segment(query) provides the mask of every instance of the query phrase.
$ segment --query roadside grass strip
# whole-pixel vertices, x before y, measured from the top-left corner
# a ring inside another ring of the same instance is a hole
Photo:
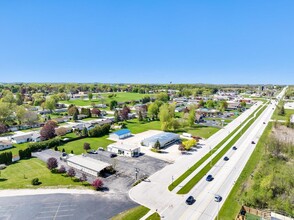
[[[264,153],[265,144],[266,140],[269,136],[273,126],[273,122],[270,122],[265,129],[255,148],[246,164],[246,165],[240,175],[231,191],[219,212],[218,217],[221,219],[235,219],[240,210],[242,202],[241,203],[242,187],[250,177],[250,176],[255,169],[258,165],[260,159]]]
[[[171,191],[176,187],[183,181],[192,173],[203,163],[211,156],[211,152],[209,152],[198,161],[190,168],[179,177],[175,180],[174,179],[173,183],[168,186],[168,189]],[[233,131],[216,146],[212,149],[215,151],[216,151],[230,139],[243,125],[249,121],[249,119],[253,117],[254,115],[262,106],[259,106],[248,118]]]
[[[200,170],[192,179],[177,192],[177,194],[185,194],[189,192],[204,176],[208,173],[212,166],[213,166],[225,155],[228,150],[232,148],[232,147],[238,140],[248,129],[261,114],[266,108],[267,107],[266,105],[259,109],[259,110],[255,117],[251,118],[250,116],[248,119],[249,121],[244,127],[241,131],[239,131],[237,135],[211,160],[211,163],[209,163]],[[255,113],[254,111],[253,115]]]

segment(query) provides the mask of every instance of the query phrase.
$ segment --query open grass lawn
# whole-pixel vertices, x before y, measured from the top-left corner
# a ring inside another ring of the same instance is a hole
[[[274,112],[272,118],[274,120],[287,120],[287,118],[291,116],[293,113],[294,115],[294,109],[285,109],[285,114],[284,116],[280,115],[278,115],[279,107],[277,107]]]
[[[28,145],[28,143],[24,143],[20,144],[13,144],[13,147],[8,149],[2,150],[1,149],[0,153],[7,152],[11,151],[13,155],[18,155],[19,153],[18,154],[19,150],[21,150],[26,149]]]
[[[131,209],[125,211],[117,215],[110,219],[113,220],[136,220],[141,218],[149,212],[149,208],[142,206],[138,206]]]
[[[86,142],[90,144],[91,149],[96,150],[100,147],[106,148],[109,144],[113,143],[113,141],[106,139],[108,138],[108,134],[107,136],[99,137],[98,138],[94,137],[89,137],[78,140],[72,141],[59,146],[59,150],[65,149],[66,154],[67,153],[69,153],[73,150],[74,154],[81,154],[85,152],[83,148],[84,143]]]
[[[75,182],[69,177],[65,177],[60,174],[53,174],[47,169],[46,164],[42,161],[36,158],[32,158],[28,160],[22,160],[10,165],[5,169],[1,171],[0,182],[0,189],[10,189],[31,188],[50,187],[59,188],[61,187],[66,188],[83,187],[83,184],[79,182]],[[43,183],[35,187],[31,183],[32,178],[39,178],[39,181]]]
[[[137,119],[127,120],[127,127],[131,132],[131,133],[135,134],[143,132],[149,130],[161,130],[160,127],[160,121],[159,121],[141,122]]]
[[[191,133],[194,136],[199,136],[206,139],[208,138],[219,130],[221,129],[216,127],[212,127],[197,125],[192,128],[188,128],[186,131],[187,133]]]
[[[134,93],[124,92],[121,92],[117,93],[104,93],[100,95],[104,98],[103,102],[104,104],[108,104],[110,101],[115,100],[119,102],[123,102],[135,100],[139,100],[148,94],[144,94]],[[102,103],[102,100],[100,99],[96,99],[88,100],[76,99],[78,100],[60,101],[60,103],[70,104],[74,104],[80,106],[87,106],[92,104],[90,103]],[[111,94],[116,94],[116,97],[109,98],[109,97],[107,96]]]

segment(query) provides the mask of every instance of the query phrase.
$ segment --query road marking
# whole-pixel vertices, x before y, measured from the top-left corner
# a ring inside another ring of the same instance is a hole
[[[57,209],[54,217],[53,220],[55,220],[58,212],[60,208],[61,204],[62,203],[59,203],[59,207]]]

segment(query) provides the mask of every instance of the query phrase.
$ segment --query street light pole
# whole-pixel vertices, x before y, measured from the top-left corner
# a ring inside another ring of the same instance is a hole
[[[173,180],[174,182],[173,176],[171,177],[172,179],[172,183],[171,183],[173,186]]]

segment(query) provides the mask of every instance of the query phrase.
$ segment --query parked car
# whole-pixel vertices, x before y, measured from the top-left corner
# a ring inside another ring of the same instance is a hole
[[[229,159],[226,155],[224,158],[225,161],[228,161]]]
[[[218,202],[219,202],[223,199],[222,198],[220,195],[216,195],[215,197],[215,201]]]
[[[93,150],[91,150],[87,153],[92,154],[98,154],[98,152]]]
[[[254,140],[253,142],[252,140],[251,144],[255,144]]]
[[[62,157],[68,156],[67,155],[67,153],[66,152],[62,152]]]
[[[212,181],[213,180],[213,176],[212,175],[209,175],[206,177],[206,181]]]
[[[266,124],[264,121],[263,124]]]
[[[196,201],[193,196],[189,196],[186,200],[186,204],[191,205]]]
[[[104,151],[104,148],[103,147],[99,147],[98,150],[100,151]]]
[[[113,158],[117,156],[117,154],[113,153],[111,153],[110,156],[110,158]]]
[[[234,150],[237,150],[237,147],[235,146],[234,145],[232,149]]]

